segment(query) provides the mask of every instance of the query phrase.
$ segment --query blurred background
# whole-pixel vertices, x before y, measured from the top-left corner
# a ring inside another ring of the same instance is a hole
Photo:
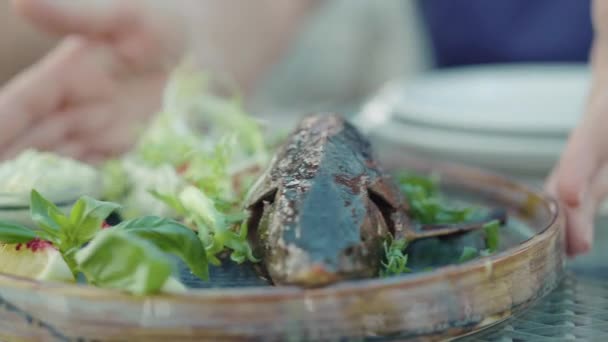
[[[545,0],[531,2],[524,0],[492,1],[475,0],[375,1],[338,1],[324,3],[311,19],[286,57],[274,69],[260,87],[251,104],[258,114],[272,116],[275,123],[282,119],[287,125],[299,114],[322,110],[338,111],[352,116],[358,125],[386,147],[431,158],[461,162],[495,170],[540,186],[559,156],[569,133],[583,113],[589,78],[587,63],[592,37],[589,1]]]
[[[557,159],[569,132],[583,111],[588,81],[587,59],[592,36],[589,0],[509,0],[488,2],[483,0],[387,0],[379,1],[357,0],[320,1],[281,58],[259,82],[247,102],[250,111],[280,127],[288,127],[302,115],[319,111],[333,111],[348,115],[379,143],[411,153],[489,168],[539,184]],[[0,85],[36,60],[57,42],[35,30],[10,11],[9,1],[0,2]]]

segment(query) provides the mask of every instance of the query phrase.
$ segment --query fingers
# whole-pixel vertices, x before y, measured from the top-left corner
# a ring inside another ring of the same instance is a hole
[[[131,147],[136,137],[135,126],[144,124],[150,116],[158,110],[161,92],[167,75],[159,72],[130,79],[118,79],[109,75],[120,70],[112,62],[111,55],[104,44],[83,42],[72,49],[64,49],[69,53],[61,54],[61,58],[55,58],[48,72],[29,75],[24,87],[12,85],[8,88],[20,89],[0,93],[6,101],[0,107],[0,120],[4,120],[5,124],[0,126],[0,149],[3,158],[9,158],[28,148],[52,151],[67,149],[72,156],[86,159],[121,154]],[[84,147],[77,151],[83,155],[75,155],[75,148],[63,144],[80,143]],[[15,122],[23,122],[19,127],[9,126]],[[21,108],[16,112],[7,108]]]
[[[0,148],[4,148],[10,142],[23,133],[40,114],[46,113],[57,108],[63,100],[63,88],[61,82],[61,70],[55,66],[65,53],[66,47],[60,47],[41,62],[34,65],[18,76],[0,91],[0,121],[2,125],[0,129]]]
[[[594,219],[595,212],[592,208],[592,206],[587,205],[575,208],[563,206],[562,208],[566,213],[566,232],[565,230],[567,244],[566,249],[567,255],[572,257],[589,251],[592,246],[594,231]]]
[[[32,127],[27,131],[13,144],[8,147],[3,151],[2,156],[5,159],[13,158],[22,151],[29,148],[45,151],[53,150],[65,143],[68,133],[70,125],[69,119],[64,115],[55,114],[44,118],[36,125]]]
[[[579,128],[572,135],[563,154],[558,166],[547,183],[547,189],[553,193],[561,203],[561,209],[565,210],[567,219],[566,228],[567,253],[571,256],[587,252],[591,248],[593,236],[593,225],[595,213],[595,201],[593,181],[596,177],[598,165],[598,157],[592,152],[589,134],[582,134]]]
[[[88,161],[86,157],[87,153],[86,152],[86,148],[81,142],[75,141],[65,141],[60,145],[55,147],[53,152],[65,157],[79,160],[87,162]]]
[[[100,106],[81,107],[65,112],[55,113],[46,117],[35,124],[22,136],[6,149],[2,156],[4,158],[13,158],[24,150],[31,148],[43,151],[47,151],[88,162],[98,162],[104,158],[113,157],[128,150],[131,145],[134,135],[127,137],[122,136],[120,130],[112,129],[113,122],[109,120],[107,115],[108,107]]]
[[[83,0],[79,1],[63,0],[13,0],[14,8],[22,15],[30,20],[33,24],[46,31],[63,35],[68,34],[81,34],[95,36],[109,35],[132,23],[137,14],[133,5],[136,1],[102,0]]]
[[[27,135],[31,126],[38,126],[35,121],[40,120],[46,121],[45,117],[54,113],[61,111],[63,107],[95,98],[107,96],[112,87],[111,80],[112,74],[118,73],[120,69],[120,64],[112,55],[108,48],[101,44],[92,43],[77,37],[67,39],[56,49],[40,62],[21,74],[0,91],[0,142],[0,149],[5,150],[22,136]]]
[[[78,35],[104,42],[113,47],[116,54],[133,68],[141,68],[145,69],[163,67],[174,64],[183,54],[187,24],[185,23],[183,3],[174,3],[170,1],[134,0],[125,1],[121,0],[13,0],[14,7],[23,16],[27,18],[35,25],[45,31],[61,35]]]
[[[597,208],[606,196],[608,189],[608,166],[606,157],[605,139],[596,127],[603,125],[603,117],[592,115],[587,115],[573,133],[560,160],[558,165],[548,179],[545,188],[560,201],[562,209],[566,212],[567,220],[566,236],[567,242],[567,253],[571,256],[587,252],[591,249],[594,235],[594,225]]]
[[[598,154],[593,147],[593,137],[582,128],[577,128],[572,135],[560,160],[555,186],[556,193],[567,206],[575,208],[581,205],[588,190],[589,184],[597,171],[600,159]]]
[[[576,207],[565,207],[568,221],[567,224],[567,238],[568,244],[567,253],[572,256],[590,251],[593,244],[594,230],[594,223],[598,207],[599,207],[606,196],[608,189],[608,166],[604,166],[596,175],[590,184],[589,190],[580,206]]]

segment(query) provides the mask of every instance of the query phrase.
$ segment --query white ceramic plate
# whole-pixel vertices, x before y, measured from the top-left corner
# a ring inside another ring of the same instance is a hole
[[[563,139],[555,138],[540,138],[525,136],[514,138],[509,136],[473,134],[469,132],[420,126],[406,125],[392,122],[378,127],[378,129],[370,134],[373,139],[393,143],[393,146],[401,146],[424,156],[446,161],[452,161],[491,169],[513,175],[535,175],[547,173],[558,158],[564,144]]]
[[[511,174],[522,174],[542,177],[552,168],[564,146],[568,133],[576,123],[583,110],[588,86],[589,73],[586,65],[572,64],[515,64],[457,68],[431,72],[413,79],[391,82],[366,104],[354,120],[357,125],[370,135],[383,138],[399,146],[421,152],[427,157],[457,161],[507,172]]]
[[[589,73],[586,65],[578,64],[515,64],[511,65],[492,65],[449,69],[433,72],[421,77],[395,85],[391,91],[398,92],[399,98],[394,107],[395,114],[399,119],[440,126],[497,132],[543,134],[567,134],[576,123],[583,110],[589,81]]]

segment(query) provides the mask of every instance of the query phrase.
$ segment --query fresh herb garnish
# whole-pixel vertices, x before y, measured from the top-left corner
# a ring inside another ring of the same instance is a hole
[[[461,263],[469,261],[480,256],[488,256],[498,251],[499,245],[499,235],[500,223],[498,220],[494,220],[484,224],[483,229],[484,239],[486,248],[480,250],[476,248],[468,246],[464,247],[462,254],[459,259],[460,264]]]
[[[67,264],[76,276],[77,270],[77,266],[73,255],[86,243],[91,240],[97,231],[99,231],[104,221],[119,205],[113,203],[98,201],[87,196],[83,196],[74,204],[69,215],[66,215],[50,201],[45,198],[35,190],[32,189],[30,199],[30,211],[32,219],[38,226],[41,231],[36,231],[37,236],[42,239],[50,242],[59,250]],[[5,225],[0,223],[0,228]]]
[[[0,221],[0,243],[26,243],[38,238],[52,243],[58,250],[75,277],[82,271],[89,283],[99,286],[124,290],[137,294],[148,294],[162,290],[171,283],[171,289],[179,288],[179,282],[171,277],[173,267],[166,255],[171,254],[182,259],[190,268],[195,275],[203,279],[208,279],[208,265],[205,250],[197,235],[189,228],[174,220],[150,216],[122,222],[111,229],[102,230],[105,221],[112,212],[120,207],[115,203],[99,201],[86,196],[81,197],[74,205],[67,216],[50,201],[46,199],[35,190],[32,190],[30,208],[33,221],[38,225],[38,231],[15,223]]]
[[[438,187],[438,177],[434,175],[426,177],[410,173],[400,173],[396,178],[401,190],[407,198],[412,219],[422,224],[458,224],[472,221],[483,215],[481,209],[471,206],[457,207],[446,200]],[[480,248],[465,246],[459,257],[457,249],[455,255],[446,254],[437,259],[445,263],[447,258],[450,263],[462,263],[497,252],[499,247],[499,236],[500,223],[497,219],[484,224],[480,232],[486,248]],[[411,272],[407,266],[408,258],[406,251],[407,244],[402,240],[397,240],[385,245],[385,254],[380,276],[388,276]],[[432,255],[441,251],[432,252],[427,248],[444,246],[448,241],[433,240],[423,245],[427,247],[426,251]],[[413,258],[418,255],[413,253],[411,261],[415,263],[419,262],[425,258]],[[417,272],[421,266],[412,265]],[[414,245],[409,247],[410,251]]]
[[[417,221],[424,224],[443,224],[460,223],[468,221],[472,218],[477,208],[469,207],[459,208],[449,204],[440,193],[437,181],[437,177],[424,177],[407,173],[403,173],[396,177],[401,190],[406,196],[409,205],[411,217]]]
[[[498,251],[499,245],[499,236],[500,222],[497,220],[493,220],[493,221],[486,223],[483,228],[485,235],[486,247],[489,253],[494,253]]]
[[[380,276],[383,277],[393,276],[411,272],[411,271],[407,266],[408,256],[405,254],[403,252],[407,246],[407,241],[403,239],[390,239],[390,241],[385,241],[384,244],[385,257],[386,261],[382,261],[382,265],[380,273]]]

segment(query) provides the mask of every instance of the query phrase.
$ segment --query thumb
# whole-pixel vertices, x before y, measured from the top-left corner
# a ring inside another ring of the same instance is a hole
[[[68,0],[13,0],[13,5],[16,11],[29,20],[35,25],[48,32],[58,34],[109,35],[133,23],[137,18],[138,12],[136,7],[137,1],[103,0],[82,0],[78,1]]]

